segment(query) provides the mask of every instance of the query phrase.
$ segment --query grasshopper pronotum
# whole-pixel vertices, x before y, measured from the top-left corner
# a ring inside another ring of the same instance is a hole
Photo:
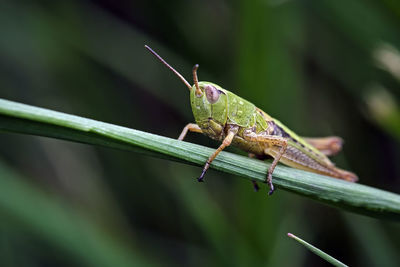
[[[342,139],[338,137],[312,138],[299,137],[280,122],[270,116],[250,102],[211,82],[199,82],[197,76],[198,64],[193,67],[193,77],[194,85],[192,86],[186,81],[184,77],[173,68],[153,50],[146,45],[147,49],[180,78],[190,91],[190,97],[192,110],[196,123],[190,123],[185,126],[178,139],[183,140],[188,131],[202,133],[215,140],[222,141],[222,143],[206,162],[198,181],[203,181],[205,174],[211,163],[224,148],[232,144],[249,153],[258,157],[272,156],[274,159],[267,172],[267,182],[270,188],[269,196],[275,191],[272,181],[272,174],[279,161],[289,166],[353,182],[358,180],[357,176],[350,172],[338,168],[326,157],[340,152],[342,145]],[[253,182],[256,190],[258,189],[257,183]]]

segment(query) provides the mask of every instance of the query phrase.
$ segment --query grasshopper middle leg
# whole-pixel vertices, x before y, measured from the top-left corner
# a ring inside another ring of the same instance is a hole
[[[288,144],[286,139],[282,137],[278,136],[269,135],[263,134],[257,134],[253,132],[245,134],[244,138],[250,141],[263,143],[267,145],[265,151],[268,155],[268,147],[278,147],[280,148],[278,152],[274,155],[274,159],[271,165],[268,169],[267,174],[267,182],[271,190],[267,193],[270,195],[274,192],[274,187],[272,181],[272,174],[275,168],[282,156],[286,151],[287,147]]]
[[[211,163],[222,150],[226,147],[230,145],[233,139],[237,132],[237,128],[236,130],[229,131],[227,135],[220,146],[218,148],[208,159],[199,178],[198,179],[199,182],[203,182],[204,178],[204,176],[209,167]]]
[[[256,181],[254,180],[250,181],[252,182],[254,191],[257,192],[259,191],[259,187]],[[251,158],[256,158],[256,155],[252,153],[250,153],[247,155]]]

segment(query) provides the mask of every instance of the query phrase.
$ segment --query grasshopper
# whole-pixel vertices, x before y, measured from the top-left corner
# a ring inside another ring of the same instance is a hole
[[[148,50],[166,66],[177,75],[190,91],[190,99],[192,110],[196,123],[190,123],[185,126],[178,139],[183,141],[188,131],[201,133],[222,143],[207,160],[198,181],[202,182],[205,174],[212,162],[222,150],[230,145],[234,145],[254,156],[262,159],[268,156],[273,156],[273,161],[268,169],[266,180],[270,189],[268,193],[270,196],[274,191],[272,180],[272,174],[279,161],[292,167],[353,182],[359,180],[355,174],[338,168],[329,160],[327,156],[333,155],[340,151],[343,143],[342,139],[334,136],[322,138],[312,138],[300,137],[277,120],[273,118],[250,102],[213,83],[204,81],[199,82],[197,75],[198,63],[192,69],[194,85],[190,85],[185,78],[149,47],[145,45]],[[258,191],[258,185],[253,181],[254,189]]]

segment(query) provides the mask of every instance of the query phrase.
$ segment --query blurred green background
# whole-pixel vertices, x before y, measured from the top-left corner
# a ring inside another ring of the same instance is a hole
[[[191,67],[198,62],[200,80],[212,81],[251,101],[301,135],[308,136],[338,135],[345,139],[344,151],[333,159],[340,167],[354,171],[360,178],[360,183],[400,193],[400,108],[400,2],[393,0],[361,0],[339,1],[330,0],[196,1],[6,1],[0,2],[0,97],[175,138],[186,124],[193,121],[186,87],[142,47],[147,44],[157,51],[191,82]],[[330,266],[285,235],[290,231],[350,266],[400,266],[400,227],[398,223],[373,219],[341,211],[281,190],[268,198],[265,186],[256,194],[248,181],[212,170],[208,172],[204,185],[196,182],[200,168],[126,152],[38,137],[2,133],[0,140],[0,266],[131,266],[136,265],[183,266]],[[186,140],[212,147],[219,144],[193,132]]]

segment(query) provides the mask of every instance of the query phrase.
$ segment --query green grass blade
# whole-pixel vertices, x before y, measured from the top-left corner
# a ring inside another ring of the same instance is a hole
[[[63,113],[0,99],[0,130],[58,138],[78,142],[134,151],[154,156],[202,166],[214,149],[153,134]],[[340,208],[358,213],[381,218],[400,219],[400,195],[358,184],[348,182],[279,165],[274,172],[274,183],[276,187],[302,195]],[[227,152],[221,152],[213,162],[211,167],[218,170],[258,181],[264,181],[269,163]]]
[[[345,267],[348,265],[346,265],[319,249],[310,244],[296,236],[290,233],[288,233],[288,235],[291,239],[292,238],[298,242],[303,245],[312,252],[317,255],[324,259],[330,263],[335,266],[341,267]]]

